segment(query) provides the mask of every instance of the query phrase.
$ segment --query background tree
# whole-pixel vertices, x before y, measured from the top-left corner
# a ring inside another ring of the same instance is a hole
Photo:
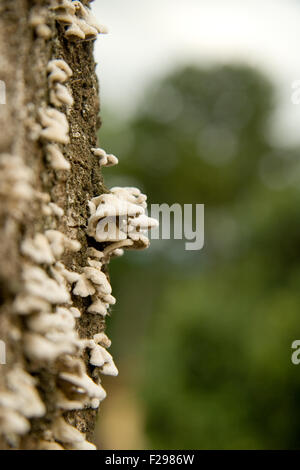
[[[141,389],[139,397],[146,413],[146,430],[150,448],[214,448],[218,449],[255,448],[299,448],[299,373],[291,361],[291,344],[299,332],[299,255],[300,227],[298,214],[299,198],[299,149],[276,148],[269,140],[268,128],[274,102],[272,85],[257,71],[241,65],[205,68],[189,67],[175,72],[161,82],[152,86],[132,121],[125,126],[104,126],[102,137],[104,144],[118,149],[121,159],[119,181],[114,173],[108,176],[114,184],[123,183],[127,174],[126,184],[138,183],[151,197],[150,203],[205,203],[205,248],[199,252],[184,252],[184,241],[152,241],[143,279],[132,280],[140,259],[139,253],[133,255],[112,266],[116,292],[122,299],[117,320],[113,317],[110,331],[117,344],[119,361],[131,366],[119,379]],[[136,358],[136,350],[141,350],[146,341],[145,355]],[[128,342],[128,327],[131,333]]]

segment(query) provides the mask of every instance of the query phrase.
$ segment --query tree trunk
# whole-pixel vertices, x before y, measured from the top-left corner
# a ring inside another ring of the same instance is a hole
[[[94,243],[85,233],[89,215],[87,201],[105,192],[99,163],[91,149],[97,146],[97,132],[100,125],[98,87],[93,56],[93,41],[96,27],[89,15],[88,0],[81,0],[86,9],[67,0],[0,0],[0,82],[6,89],[5,104],[0,104],[0,238],[0,283],[1,293],[0,340],[6,344],[6,364],[0,366],[0,444],[2,449],[19,448],[23,449],[90,448],[99,402],[102,398],[100,380],[93,367],[88,361],[90,350],[83,347],[74,336],[75,330],[80,339],[90,339],[104,330],[104,317],[86,313],[91,299],[83,294],[74,295],[74,280],[67,282],[61,270],[65,268],[71,273],[81,276],[85,267],[90,266],[88,258],[98,265],[97,252],[89,250]],[[97,346],[93,343],[95,353],[99,345],[109,346],[107,338],[102,335]],[[85,283],[91,289],[91,281],[77,277],[76,284]],[[88,378],[99,388],[93,393],[91,384],[83,387]],[[57,314],[62,325],[52,325],[53,319]],[[81,434],[63,424],[62,420],[79,430]],[[76,321],[76,328],[66,327],[64,321],[69,325]],[[64,298],[68,294],[72,300]]]

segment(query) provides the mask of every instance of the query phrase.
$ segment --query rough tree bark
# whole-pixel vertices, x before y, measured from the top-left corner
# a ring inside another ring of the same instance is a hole
[[[0,339],[6,343],[6,365],[0,365],[0,392],[7,389],[7,374],[18,366],[36,380],[36,389],[46,408],[45,415],[37,417],[28,417],[31,430],[18,436],[12,432],[1,436],[0,445],[2,449],[18,448],[37,449],[44,439],[54,440],[48,432],[57,414],[55,392],[58,386],[58,377],[55,363],[48,367],[43,366],[28,358],[24,352],[23,337],[28,328],[27,316],[14,314],[16,297],[24,290],[24,263],[28,263],[28,259],[20,249],[23,240],[32,238],[38,233],[43,233],[47,230],[56,230],[81,243],[81,250],[75,253],[66,250],[60,260],[68,270],[80,273],[88,261],[86,228],[89,215],[87,201],[105,192],[102,179],[100,165],[90,149],[97,146],[97,132],[100,126],[99,111],[98,85],[93,56],[93,40],[72,41],[65,37],[66,23],[57,21],[51,8],[51,0],[0,0],[0,78],[6,85],[6,104],[0,104],[0,149],[1,159],[18,156],[18,164],[30,169],[34,196],[16,201],[10,193],[9,180],[2,163],[0,185],[0,292],[1,296]],[[55,59],[63,59],[73,71],[67,85],[74,98],[74,106],[63,106],[58,110],[66,115],[69,126],[70,143],[59,145],[66,159],[71,165],[70,171],[53,169],[47,158],[46,146],[50,143],[41,136],[42,125],[39,110],[53,106],[50,101],[47,68],[48,62]],[[90,338],[104,329],[103,317],[96,315],[85,315],[88,298],[72,295],[73,306],[81,310],[81,318],[76,319],[76,328],[81,338]],[[66,420],[86,435],[87,441],[92,441],[97,409],[87,408],[82,410],[64,411],[63,415]],[[49,210],[49,201],[64,209],[64,216],[58,217],[57,209]],[[35,11],[45,17],[40,26],[32,18]],[[0,428],[4,429],[6,417],[0,414]],[[88,6],[89,0],[81,0],[83,5]],[[87,364],[88,375],[92,371]],[[14,171],[19,171],[15,164]]]

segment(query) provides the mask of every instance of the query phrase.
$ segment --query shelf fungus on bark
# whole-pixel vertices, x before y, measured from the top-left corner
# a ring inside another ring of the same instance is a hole
[[[52,264],[55,260],[48,240],[46,236],[38,232],[33,239],[25,239],[21,244],[21,252],[25,255],[27,255],[30,259],[39,264]]]
[[[119,250],[124,248],[137,249],[147,248],[149,245],[149,241],[146,235],[147,230],[157,226],[158,222],[146,215],[145,211],[147,207],[146,198],[137,188],[121,188],[117,187],[111,189],[110,194],[104,194],[91,200],[89,206],[91,214],[88,225],[87,231],[88,235],[94,237],[97,242],[102,242],[112,243],[104,248],[104,255],[107,256],[115,250]]]
[[[106,396],[101,380],[103,375],[117,376],[118,371],[111,355],[106,349],[112,344],[104,332],[90,334],[92,338],[81,337],[82,331],[77,328],[84,313],[73,305],[85,305],[87,314],[105,317],[115,303],[106,267],[112,257],[122,255],[125,249],[140,249],[148,247],[149,241],[145,231],[157,225],[156,221],[146,216],[146,197],[136,188],[112,188],[110,192],[94,198],[89,202],[90,216],[88,222],[87,235],[94,238],[99,245],[83,248],[88,239],[82,244],[56,229],[61,227],[63,220],[59,220],[65,211],[52,201],[49,194],[34,189],[34,172],[17,156],[0,154],[0,196],[14,217],[23,214],[29,202],[36,200],[41,207],[41,213],[47,224],[44,232],[34,231],[29,226],[20,244],[20,252],[22,256],[22,286],[13,303],[12,314],[18,316],[24,327],[19,338],[23,354],[24,369],[28,368],[36,379],[20,367],[14,367],[5,375],[5,385],[0,394],[0,431],[9,438],[30,433],[31,418],[39,418],[47,414],[47,424],[36,444],[37,448],[51,450],[92,450],[96,447],[87,441],[84,434],[67,422],[66,411],[91,409],[97,409]],[[55,170],[75,171],[64,155],[64,146],[70,143],[68,118],[69,109],[73,104],[73,98],[67,82],[72,77],[72,70],[64,60],[55,58],[48,63],[46,70],[49,102],[38,110],[40,124],[36,123],[34,129],[35,141],[39,138],[51,167]],[[55,20],[61,25],[65,38],[72,41],[86,41],[95,39],[98,34],[106,32],[106,28],[98,24],[89,8],[79,1],[63,0],[50,0],[50,8],[46,11],[38,7],[31,11],[30,24],[37,36],[46,39],[50,34]],[[46,409],[47,400],[38,394],[39,378],[42,371],[48,373],[55,386],[51,392],[51,410]],[[117,165],[118,158],[99,148],[91,148],[101,167]],[[81,250],[83,255],[76,256],[76,263],[70,262],[73,254]]]
[[[61,257],[65,250],[69,250],[73,252],[78,252],[81,248],[81,244],[77,240],[73,240],[69,238],[61,232],[57,230],[46,230],[45,235],[49,241],[54,255],[57,259]]]
[[[5,153],[1,153],[0,156],[0,197],[5,201],[5,205],[10,212],[11,213],[17,215],[19,211],[21,214],[27,206],[27,203],[34,198],[35,192],[32,186],[34,177],[32,169],[26,166],[21,158],[17,156]]]
[[[70,108],[73,104],[73,98],[71,92],[65,84],[72,75],[72,71],[68,64],[63,59],[52,59],[47,66],[49,97],[51,103],[54,107],[41,108],[39,111],[40,120],[42,127],[39,133],[41,138],[49,142],[46,146],[46,154],[51,166],[54,170],[61,170],[70,171],[71,165],[65,158],[58,144],[68,144],[70,140],[69,135],[69,125],[66,115],[62,112],[56,109],[64,106]]]
[[[92,148],[91,150],[96,157],[99,157],[99,165],[103,167],[109,167],[117,165],[119,161],[118,162],[118,158],[115,155],[111,154],[107,154],[104,149],[98,148]]]
[[[55,203],[51,202],[49,202],[48,204],[49,210],[50,208],[51,214],[52,214],[59,218],[61,218],[64,214],[64,210]]]
[[[41,108],[39,111],[40,120],[43,128],[40,132],[40,137],[48,141],[55,142],[63,144],[68,144],[70,139],[69,138],[69,125],[66,117],[63,113],[59,111],[54,108],[49,107],[47,108]]]
[[[54,438],[59,442],[63,444],[66,449],[75,450],[96,450],[95,446],[87,441],[86,440],[85,435],[72,426],[66,422],[63,418],[59,417],[55,421],[52,426],[52,430]]]
[[[90,355],[90,364],[94,366],[99,367],[100,372],[105,375],[118,376],[118,370],[116,366],[110,353],[106,351],[105,347],[101,345],[101,339],[98,335],[94,335],[94,339],[90,341],[86,346],[91,350]]]
[[[73,106],[73,98],[71,93],[69,89],[64,85],[72,75],[72,70],[64,60],[60,59],[54,60],[49,61],[47,68],[48,76],[48,84],[50,92],[50,103],[56,107],[60,107],[64,105],[69,106]]]
[[[25,238],[21,246],[22,253],[31,261],[25,264],[23,269],[24,289],[17,297],[14,304],[15,313],[26,316],[26,328],[22,340],[25,356],[37,367],[46,367],[56,365],[57,382],[61,385],[56,391],[56,409],[61,412],[89,408],[98,408],[101,401],[107,396],[98,374],[117,375],[117,369],[110,354],[104,350],[111,344],[105,334],[95,335],[93,339],[81,339],[76,330],[76,319],[81,316],[80,310],[72,306],[71,290],[74,283],[79,295],[87,294],[81,289],[87,289],[87,282],[93,293],[99,292],[105,297],[107,302],[113,302],[110,285],[105,275],[101,270],[101,261],[102,253],[92,248],[88,249],[90,266],[83,267],[81,274],[67,270],[60,260],[66,250],[75,252],[81,249],[81,245],[77,240],[73,240],[57,230],[49,230],[42,234],[38,233],[32,238]],[[34,386],[35,382],[29,374],[30,383],[23,385],[24,392],[22,400],[15,395],[18,390],[13,389],[13,396],[10,392],[0,394],[0,423],[5,434],[14,433],[18,435],[26,434],[31,427],[26,417],[37,417],[45,413],[44,405],[35,389],[29,395],[25,393],[29,386]],[[39,448],[56,449],[58,445],[63,449],[95,449],[94,445],[86,441],[85,437],[75,428],[68,424],[61,415],[54,421],[50,437],[42,439]],[[93,377],[89,376],[82,358],[83,351],[88,348],[92,351],[101,350],[101,361],[96,361],[94,356],[89,359],[94,369]],[[23,401],[29,397],[31,398],[30,406]],[[95,373],[95,369],[99,369],[99,374]],[[18,411],[22,407],[22,414]]]
[[[30,427],[29,419],[43,416],[46,411],[45,407],[35,387],[36,383],[35,379],[21,368],[20,366],[15,366],[6,374],[5,381],[6,388],[0,392],[0,426],[1,432],[7,435],[21,435],[25,434],[29,431]]]
[[[52,35],[52,33],[51,29],[47,23],[49,18],[49,12],[48,8],[39,7],[37,6],[37,7],[33,8],[30,15],[29,21],[30,27],[31,25],[34,29],[37,36],[46,40],[50,39]]]
[[[52,4],[50,8],[54,11],[56,21],[62,24],[65,28],[64,35],[65,33],[66,38],[72,41],[83,41],[94,40],[99,33],[103,34],[107,33],[107,28],[97,22],[89,7],[85,7],[80,1],[60,0],[52,0]]]
[[[48,62],[47,68],[48,76],[48,82],[50,87],[51,87],[56,83],[65,83],[72,75],[72,71],[68,64],[63,60],[61,59],[52,59],[52,60]]]

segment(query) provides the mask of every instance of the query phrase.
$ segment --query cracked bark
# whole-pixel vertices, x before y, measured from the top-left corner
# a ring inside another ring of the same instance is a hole
[[[64,209],[65,215],[60,219],[43,215],[40,202],[34,201],[23,217],[18,217],[7,210],[4,202],[0,200],[0,295],[1,299],[0,322],[0,339],[6,342],[8,364],[0,366],[0,390],[6,374],[14,364],[20,364],[38,379],[38,389],[47,406],[46,417],[31,420],[32,431],[17,445],[21,448],[35,449],[38,438],[51,422],[55,407],[53,392],[56,388],[53,371],[45,369],[39,370],[23,356],[22,339],[18,338],[17,331],[25,328],[22,319],[11,314],[13,300],[22,288],[21,270],[24,259],[20,253],[20,241],[25,236],[51,229],[56,229],[81,242],[82,248],[76,255],[67,253],[62,260],[66,267],[78,271],[86,264],[87,239],[85,229],[88,217],[87,201],[105,191],[99,166],[90,149],[97,145],[97,131],[100,126],[99,113],[98,85],[93,56],[93,41],[73,43],[65,39],[62,27],[53,20],[49,24],[52,31],[52,38],[48,40],[38,37],[29,23],[30,11],[37,6],[48,7],[48,0],[0,0],[0,79],[6,83],[6,105],[0,105],[0,152],[19,156],[34,171],[35,189],[49,194],[52,201]],[[71,164],[71,172],[53,171],[45,157],[45,142],[31,138],[32,123],[38,122],[38,111],[40,107],[49,105],[49,98],[46,67],[50,59],[63,59],[72,69],[73,75],[69,81],[75,104],[67,114],[70,129],[70,144],[65,146],[65,157]],[[104,324],[98,315],[85,315],[86,299],[73,297],[74,305],[81,310],[82,316],[78,321],[78,332],[81,337],[89,338],[104,329]],[[96,413],[95,409],[65,413],[68,422],[87,434],[87,439],[92,442]],[[0,438],[0,448],[7,449],[14,445]]]

